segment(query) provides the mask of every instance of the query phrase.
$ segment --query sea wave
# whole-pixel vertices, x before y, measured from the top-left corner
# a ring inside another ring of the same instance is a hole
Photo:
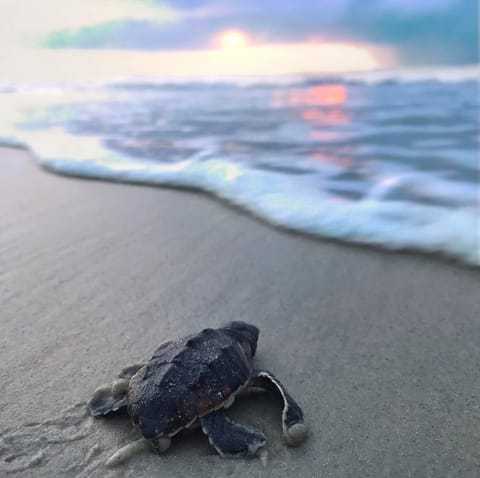
[[[115,88],[135,90],[147,90],[160,88],[177,90],[182,89],[188,90],[194,88],[227,88],[234,86],[249,88],[260,88],[306,86],[317,84],[329,84],[333,82],[373,84],[387,83],[439,82],[443,83],[476,82],[480,81],[480,65],[467,65],[454,67],[402,68],[357,72],[349,72],[333,74],[262,75],[226,76],[179,77],[172,76],[160,77],[121,77],[105,81],[100,80],[85,82],[16,83],[0,82],[0,94],[21,93],[57,94],[69,90],[87,90],[107,88]]]
[[[277,226],[313,235],[378,246],[394,250],[409,249],[442,253],[479,266],[478,85],[471,81],[471,69],[457,70],[431,74],[428,78],[405,70],[401,81],[397,71],[394,83],[381,73],[369,74],[359,83],[358,78],[317,80],[310,77],[282,78],[270,85],[220,84],[209,79],[202,83],[164,84],[151,79],[144,83],[137,79],[103,85],[99,94],[99,85],[54,93],[58,84],[46,94],[29,91],[16,95],[6,94],[11,100],[0,123],[0,142],[31,147],[42,167],[59,174],[124,182],[193,188],[205,191],[236,205]],[[6,120],[8,111],[13,112],[11,121]]]

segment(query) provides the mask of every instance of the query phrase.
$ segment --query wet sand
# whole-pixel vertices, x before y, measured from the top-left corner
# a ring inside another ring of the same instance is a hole
[[[480,472],[480,273],[448,261],[411,254],[394,254],[307,238],[274,229],[207,196],[190,192],[62,178],[40,170],[24,151],[0,148],[0,383],[0,476],[88,476],[183,477],[268,476],[283,477],[478,476]],[[286,448],[281,440],[280,405],[266,396],[239,400],[231,410],[231,416],[266,432],[270,462],[264,469],[259,460],[221,460],[200,431],[178,439],[163,457],[143,452],[118,469],[107,470],[103,463],[116,449],[137,437],[125,417],[94,421],[85,414],[84,403],[99,384],[108,383],[123,366],[145,358],[165,339],[231,320],[248,320],[261,328],[256,365],[274,370],[303,405],[310,429],[308,441],[299,449]]]

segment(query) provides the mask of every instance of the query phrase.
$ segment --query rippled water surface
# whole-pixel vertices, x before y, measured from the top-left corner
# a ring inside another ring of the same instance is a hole
[[[335,78],[309,77],[187,82],[126,81],[100,85],[78,85],[75,89],[52,85],[24,90],[9,90],[5,86],[0,97],[8,113],[0,125],[0,135],[30,145],[44,166],[59,173],[116,180],[200,188],[238,205],[275,224],[307,233],[398,249],[407,248],[445,253],[472,264],[478,264],[478,179],[478,83],[472,75],[408,77],[392,74],[386,77],[372,76]]]

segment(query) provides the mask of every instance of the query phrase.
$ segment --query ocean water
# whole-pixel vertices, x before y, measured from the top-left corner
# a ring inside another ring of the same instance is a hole
[[[0,138],[6,144],[26,144],[34,151],[40,164],[54,173],[127,182],[197,188],[236,205],[277,226],[309,234],[398,250],[407,249],[444,254],[474,265],[479,265],[479,69],[471,68],[430,71],[399,71],[337,76],[303,76],[182,80],[122,79],[106,83],[67,85],[0,85]]]

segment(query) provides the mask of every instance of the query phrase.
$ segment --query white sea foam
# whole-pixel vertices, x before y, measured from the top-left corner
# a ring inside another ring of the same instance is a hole
[[[474,265],[480,264],[478,249],[478,212],[471,204],[449,210],[439,206],[418,204],[407,201],[383,201],[385,197],[398,186],[398,182],[393,180],[390,186],[383,185],[381,194],[375,191],[363,200],[346,203],[320,190],[309,182],[301,183],[287,175],[265,171],[251,170],[224,159],[213,159],[202,162],[188,160],[167,164],[156,164],[149,161],[133,160],[102,148],[95,137],[76,138],[57,130],[44,135],[27,135],[27,141],[35,153],[40,164],[49,170],[60,174],[132,183],[162,185],[196,188],[209,192],[249,211],[272,224],[305,233],[385,247],[394,250],[409,248],[428,252],[437,251],[452,255]],[[419,184],[425,183],[419,175]],[[410,176],[409,181],[416,180]]]

